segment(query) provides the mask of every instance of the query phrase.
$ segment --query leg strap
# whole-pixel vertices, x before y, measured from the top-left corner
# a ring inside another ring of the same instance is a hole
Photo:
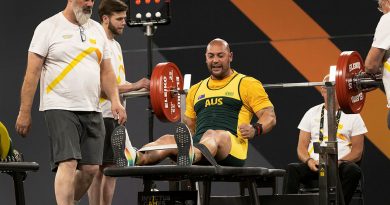
[[[200,150],[202,154],[211,164],[217,168],[219,168],[220,167],[213,156],[212,155],[208,149],[204,144],[195,144],[194,146]]]

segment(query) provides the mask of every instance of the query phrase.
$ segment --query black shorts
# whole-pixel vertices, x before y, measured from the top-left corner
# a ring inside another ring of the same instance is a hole
[[[111,135],[113,131],[118,125],[118,121],[112,118],[104,118],[105,132],[104,148],[103,155],[103,164],[114,164],[114,159],[113,150],[111,142]]]
[[[97,112],[70,111],[64,110],[46,110],[44,114],[45,119],[48,130],[50,143],[50,163],[52,171],[56,171],[60,162],[72,159],[78,160],[78,164],[97,165],[102,165],[104,134],[105,133],[103,119],[101,113]]]
[[[243,167],[245,164],[246,160],[239,159],[229,154],[225,159],[218,161],[217,162],[218,165],[227,166],[239,167]],[[211,164],[206,158],[202,158],[200,161],[195,163],[195,165],[211,165]]]
[[[226,158],[220,161],[218,161],[218,164],[223,166],[227,166],[242,167],[245,165],[246,160],[239,159],[234,156],[233,157],[230,153]]]

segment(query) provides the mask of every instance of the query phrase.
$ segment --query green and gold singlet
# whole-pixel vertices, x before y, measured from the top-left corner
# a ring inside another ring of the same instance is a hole
[[[242,112],[242,109],[246,110],[241,99],[239,91],[239,86],[241,79],[246,76],[239,74],[235,74],[231,81],[223,87],[218,89],[211,89],[208,85],[210,78],[208,78],[202,81],[194,97],[194,110],[196,113],[197,118],[196,123],[196,128],[194,140],[196,142],[198,142],[205,131],[209,129],[218,130],[225,130],[237,136],[237,127],[239,122],[240,112]]]
[[[247,156],[248,144],[248,140],[241,137],[241,134],[238,130],[238,126],[242,124],[250,124],[253,114],[266,107],[273,106],[259,81],[255,79],[236,72],[235,70],[232,75],[222,80],[214,80],[209,77],[198,83],[192,86],[187,96],[186,105],[186,111],[185,115],[196,120],[195,134],[193,137],[194,143],[198,143],[207,130],[223,130],[229,133],[232,146],[228,158],[222,161],[227,160],[229,165],[238,166],[242,166]]]

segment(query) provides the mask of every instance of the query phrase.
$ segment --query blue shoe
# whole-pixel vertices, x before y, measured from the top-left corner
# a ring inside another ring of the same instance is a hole
[[[190,131],[188,127],[183,123],[178,123],[176,130],[174,135],[177,146],[178,151],[177,160],[177,165],[182,166],[188,166],[192,165],[194,158],[194,154],[192,136]]]

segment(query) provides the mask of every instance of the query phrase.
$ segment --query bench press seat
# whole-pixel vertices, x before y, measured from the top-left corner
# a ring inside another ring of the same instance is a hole
[[[202,193],[202,205],[208,205],[210,200],[211,182],[215,181],[232,182],[243,182],[247,185],[252,204],[260,205],[257,192],[257,183],[265,178],[273,178],[277,176],[284,175],[285,170],[271,169],[260,167],[240,167],[218,166],[203,166],[195,165],[187,166],[165,165],[155,165],[151,166],[142,166],[126,167],[122,168],[118,167],[109,167],[104,170],[104,175],[115,177],[127,177],[142,178],[143,180],[174,181],[189,180],[193,182],[202,181],[204,184],[204,189]],[[146,189],[143,191],[150,191],[150,189]]]
[[[14,183],[15,194],[16,204],[19,205],[25,205],[24,188],[23,183],[25,179],[27,176],[27,172],[30,171],[36,171],[39,169],[39,165],[35,162],[0,162],[0,172],[2,173],[6,173],[12,176]]]

